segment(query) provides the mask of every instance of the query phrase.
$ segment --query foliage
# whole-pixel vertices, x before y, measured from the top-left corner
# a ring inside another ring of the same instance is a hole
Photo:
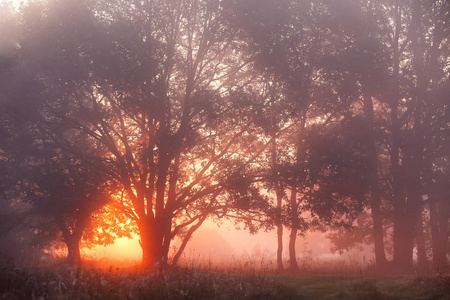
[[[48,158],[35,158],[30,165],[40,159],[58,170],[52,173],[44,168],[37,170],[37,177],[30,185],[36,184],[35,203],[49,205],[48,197],[64,199],[54,205],[71,205],[73,199],[87,196],[89,187],[106,192],[111,196],[121,190],[124,201],[114,201],[114,206],[121,209],[139,227],[146,265],[160,260],[166,262],[171,240],[176,236],[184,237],[187,242],[192,234],[208,217],[246,215],[243,219],[249,227],[256,220],[264,199],[251,181],[243,188],[237,186],[236,176],[245,176],[245,172],[253,172],[253,163],[264,143],[252,135],[262,131],[252,117],[254,108],[260,104],[250,97],[245,84],[247,59],[244,53],[235,51],[241,46],[234,38],[234,31],[225,27],[219,4],[215,1],[158,1],[129,5],[134,1],[119,1],[113,5],[106,2],[93,3],[86,1],[50,1],[46,3],[33,3],[24,9],[22,47],[17,73],[30,79],[25,90],[37,87],[36,93],[17,96],[17,109],[28,107],[37,113],[24,116],[24,121],[29,122],[33,140]],[[65,170],[71,170],[75,163],[80,173],[77,178],[66,176]],[[57,191],[41,191],[53,187]]]
[[[376,1],[350,0],[322,2],[306,1],[205,0],[101,1],[50,0],[28,3],[16,16],[3,7],[0,31],[0,193],[10,201],[21,199],[33,205],[35,216],[27,219],[30,226],[48,239],[63,236],[67,244],[77,245],[82,235],[91,243],[109,244],[117,237],[139,230],[145,265],[166,264],[172,239],[183,240],[171,263],[176,263],[193,233],[209,218],[219,222],[226,217],[254,232],[276,225],[279,237],[278,258],[281,267],[283,225],[290,228],[290,262],[295,270],[295,238],[313,225],[340,227],[363,226],[361,235],[348,233],[348,242],[373,241],[378,263],[386,264],[385,241],[394,243],[394,263],[406,270],[412,267],[413,250],[416,242],[419,264],[426,269],[427,249],[431,244],[435,268],[445,268],[447,264],[448,234],[445,229],[448,222],[448,156],[449,6],[449,1]],[[371,209],[372,222],[354,222],[360,213]],[[424,232],[431,232],[431,242],[427,243]],[[367,238],[367,228],[372,230],[372,238]],[[126,223],[115,228],[109,223]]]
[[[310,1],[230,1],[225,2],[229,5],[231,20],[246,33],[244,38],[255,55],[254,59],[258,68],[278,79],[284,89],[281,93],[286,97],[284,104],[292,108],[291,122],[304,123],[307,130],[317,123],[339,123],[344,129],[352,131],[354,141],[341,140],[340,131],[331,130],[328,139],[321,140],[320,129],[311,135],[316,138],[317,143],[305,144],[305,130],[298,129],[297,133],[289,137],[295,150],[289,154],[298,172],[297,179],[303,180],[310,175],[323,180],[322,188],[314,192],[318,197],[290,202],[290,228],[302,223],[297,220],[299,207],[305,203],[304,210],[323,215],[319,222],[323,224],[332,222],[350,225],[364,203],[372,210],[372,227],[377,259],[381,265],[386,263],[384,244],[386,238],[394,240],[394,263],[406,269],[412,267],[414,239],[418,239],[419,265],[426,265],[425,245],[422,227],[427,224],[433,232],[435,266],[445,267],[447,263],[443,253],[449,253],[442,236],[449,234],[440,233],[438,222],[448,222],[447,193],[436,189],[436,166],[443,156],[448,157],[446,137],[441,135],[446,133],[448,128],[448,105],[443,103],[448,85],[448,27],[449,1],[429,2],[423,1],[411,2],[337,1],[314,3]],[[421,219],[422,212],[429,212],[421,197],[432,193],[436,203],[430,203],[431,221],[425,224]],[[317,150],[317,155],[310,165],[302,163],[305,153],[312,155]],[[394,224],[394,236],[389,236],[383,229],[383,224]],[[311,182],[298,184],[299,189],[315,185]],[[349,220],[343,220],[337,211],[349,216]],[[279,155],[288,162],[284,170],[290,170],[289,159]],[[437,210],[447,217],[439,219]]]
[[[81,242],[81,247],[93,248],[97,245],[101,245],[105,246],[113,244],[117,238],[127,237],[131,239],[133,234],[138,232],[137,225],[133,220],[128,218],[120,209],[114,206],[114,203],[109,203],[91,214],[90,222],[89,223],[84,230]]]

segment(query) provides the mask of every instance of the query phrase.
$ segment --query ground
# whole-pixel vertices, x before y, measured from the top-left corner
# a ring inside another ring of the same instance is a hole
[[[450,299],[450,276],[429,275],[425,276],[395,276],[359,274],[297,274],[276,273],[265,270],[241,270],[237,269],[217,270],[178,268],[162,272],[157,270],[145,271],[136,269],[116,268],[97,269],[92,267],[85,267],[78,269],[65,266],[13,269],[3,268],[0,273],[0,299],[165,299]]]
[[[317,275],[313,276],[292,275],[290,276],[283,276],[283,281],[286,287],[289,287],[295,294],[298,299],[450,299],[450,276],[387,276],[373,275],[369,276],[365,275],[361,276],[353,275],[349,276],[339,275]]]

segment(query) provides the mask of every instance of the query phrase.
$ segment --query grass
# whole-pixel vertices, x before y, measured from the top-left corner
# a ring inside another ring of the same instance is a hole
[[[78,270],[64,265],[54,265],[45,267],[2,269],[0,273],[0,299],[31,299],[35,300],[52,299],[450,299],[450,276],[397,276],[345,273],[308,273],[304,271],[299,273],[278,273],[268,270],[260,270],[240,268],[214,269],[195,267],[173,268],[163,272],[138,270],[138,268],[122,267],[97,268],[89,264]]]
[[[350,275],[351,276],[337,275],[293,275],[285,276],[283,281],[285,286],[295,291],[298,299],[450,299],[450,276],[428,276],[424,277],[410,276],[390,276],[384,275],[370,276],[366,275],[362,276]]]
[[[0,274],[0,299],[285,299],[290,297],[276,277],[262,274],[232,271],[210,271],[181,268],[174,269],[163,272],[156,272],[117,268],[103,269],[86,269],[78,270],[66,267],[59,268],[21,269],[3,269]]]

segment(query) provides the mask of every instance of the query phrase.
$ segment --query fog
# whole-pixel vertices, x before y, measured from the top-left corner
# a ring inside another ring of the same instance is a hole
[[[450,85],[450,1],[396,1],[182,0],[118,0],[110,1],[46,0],[40,1],[0,1],[0,264],[9,270],[52,263],[79,268],[89,264],[96,266],[131,265],[158,272],[173,268],[245,268],[298,274],[335,267],[384,274],[444,273],[449,270],[450,248],[450,117],[449,113]]]
[[[249,265],[257,269],[276,269],[277,238],[275,230],[267,232],[259,232],[255,234],[250,234],[244,230],[237,230],[231,222],[225,222],[219,227],[211,222],[206,224],[193,235],[180,261],[181,265],[205,268],[225,268],[230,269]],[[300,267],[305,271],[317,270],[329,264],[346,268],[353,271],[370,266],[374,260],[372,245],[360,245],[352,249],[340,252],[331,250],[333,246],[327,237],[327,232],[315,232],[307,233],[296,240],[296,248]],[[83,248],[82,255],[86,260],[99,263],[101,267],[138,265],[142,258],[142,249],[139,243],[139,236],[134,234],[132,239],[124,238],[117,239],[113,245],[105,246],[97,246],[91,249]],[[285,235],[283,242],[285,248],[283,254],[283,259],[286,263],[289,258],[287,247],[290,239]],[[64,251],[55,251],[54,256],[62,256]],[[179,246],[179,242],[175,241],[174,247]]]

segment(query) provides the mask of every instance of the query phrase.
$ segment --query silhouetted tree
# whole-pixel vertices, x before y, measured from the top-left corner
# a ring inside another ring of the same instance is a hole
[[[403,153],[405,173],[405,189],[408,200],[407,206],[411,205],[411,214],[418,210],[416,224],[417,228],[416,243],[418,251],[418,261],[419,267],[426,267],[426,252],[423,234],[421,213],[424,209],[423,198],[427,191],[426,185],[434,180],[426,179],[427,175],[433,176],[428,169],[433,165],[432,161],[443,163],[440,170],[441,174],[448,174],[448,167],[445,162],[449,157],[448,144],[448,136],[449,128],[443,124],[449,120],[448,111],[448,106],[443,99],[448,99],[449,95],[448,85],[449,81],[448,69],[449,57],[448,45],[450,6],[449,1],[438,1],[434,3],[421,2],[411,3],[411,16],[408,33],[412,37],[409,51],[411,55],[410,68],[412,74],[406,77],[410,80],[411,88],[410,101],[409,101]],[[443,257],[441,249],[445,249],[445,243],[441,238],[440,243],[435,243],[433,253],[435,267],[440,270],[446,270],[447,262]],[[434,194],[439,198],[438,203],[448,195],[448,190],[443,190],[441,185],[446,179],[441,179],[436,186],[438,192]],[[447,216],[447,221],[442,220],[441,227],[447,233],[448,212],[445,204],[441,204],[442,214]],[[435,237],[442,233],[433,232]],[[436,208],[431,205],[430,209]]]
[[[217,1],[123,1],[94,3],[67,1],[63,3],[50,1],[47,6],[32,5],[24,12],[26,36],[22,49],[24,61],[42,85],[41,97],[38,102],[47,120],[45,127],[49,134],[61,127],[86,141],[86,147],[93,150],[87,152],[61,130],[62,151],[83,159],[82,166],[88,168],[95,167],[89,162],[106,162],[109,167],[108,172],[124,191],[123,201],[117,202],[128,216],[137,222],[143,254],[143,264],[149,267],[158,262],[163,265],[167,263],[171,240],[177,235],[183,239],[180,254],[194,231],[209,217],[239,217],[250,227],[254,218],[264,217],[260,210],[265,200],[246,174],[252,170],[255,159],[264,148],[265,142],[254,137],[261,130],[252,123],[254,102],[247,91],[245,78],[247,69],[246,57],[239,52],[240,42],[234,40],[235,32],[224,27],[221,15],[222,9]]]
[[[386,267],[385,241],[391,238],[385,224],[393,223],[393,261],[397,270],[411,270],[414,244],[418,249],[418,265],[427,266],[425,226],[431,228],[434,268],[446,269],[448,248],[448,95],[449,69],[448,34],[449,1],[443,1],[309,1],[174,0],[166,1],[67,1],[32,3],[21,12],[20,42],[2,37],[0,61],[1,140],[0,167],[13,171],[15,164],[30,167],[27,181],[20,182],[37,196],[31,200],[64,198],[63,206],[76,203],[89,208],[82,216],[91,214],[97,199],[113,198],[114,205],[137,224],[140,234],[144,265],[166,264],[171,240],[178,235],[183,242],[171,262],[176,263],[193,233],[208,219],[230,218],[245,225],[252,232],[272,222],[278,229],[278,267],[282,270],[282,243],[283,225],[290,227],[289,269],[297,269],[295,242],[297,235],[313,225],[350,226],[360,212],[370,211],[377,266]],[[273,194],[276,203],[269,209],[266,191]],[[32,145],[36,153],[30,153],[19,145]],[[51,179],[59,184],[49,186]]]
[[[28,22],[37,21],[34,15],[39,4],[34,4],[24,12],[24,26],[19,27],[19,15],[14,20],[17,24],[14,34],[2,35],[7,38],[6,42],[13,43],[13,55],[6,56],[8,63],[4,65],[1,75],[5,75],[0,88],[1,119],[2,123],[0,148],[2,152],[1,161],[6,166],[3,173],[10,178],[6,188],[10,199],[31,208],[16,217],[14,226],[27,225],[34,233],[34,238],[41,246],[50,244],[60,234],[68,249],[68,262],[73,263],[80,263],[79,242],[93,212],[99,209],[109,200],[110,194],[114,192],[113,182],[109,176],[105,161],[87,159],[100,149],[91,144],[92,140],[87,139],[62,122],[59,116],[74,113],[69,107],[54,106],[53,112],[59,113],[51,115],[43,100],[52,96],[44,92],[44,85],[50,82],[51,77],[40,77],[44,73],[34,74],[38,70],[33,60],[42,48],[30,53],[30,45],[37,44],[29,36],[31,29]],[[66,151],[69,142],[78,146]],[[54,74],[54,78],[62,74]],[[10,32],[13,28],[6,27]],[[24,52],[20,49],[23,44]]]
[[[414,3],[388,2],[384,4],[371,1],[346,1],[330,5],[332,23],[338,37],[346,36],[343,42],[335,44],[336,59],[330,66],[335,67],[339,74],[350,74],[346,81],[348,85],[356,87],[356,96],[361,99],[363,112],[369,129],[367,133],[371,140],[368,155],[372,157],[371,202],[377,263],[384,266],[383,234],[380,206],[382,197],[391,201],[393,208],[394,240],[394,262],[397,270],[411,270],[413,261],[412,256],[415,239],[418,252],[418,263],[421,268],[426,268],[427,260],[422,220],[424,187],[426,183],[424,168],[424,158],[445,145],[445,137],[431,147],[435,130],[440,133],[445,117],[445,105],[442,107],[442,84],[448,81],[448,76],[444,75],[449,53],[444,50],[447,42],[443,37],[446,31],[443,26],[448,20],[448,3],[443,0],[429,5],[419,1]],[[382,187],[388,192],[380,193]]]
[[[278,168],[285,169],[284,174],[278,174],[278,179],[272,179],[273,183],[284,181],[283,187],[289,191],[289,200],[286,207],[289,214],[287,225],[291,228],[289,247],[289,268],[293,270],[298,269],[295,251],[295,243],[298,231],[303,232],[308,226],[308,222],[299,215],[319,206],[313,206],[312,187],[318,183],[309,176],[309,170],[326,166],[322,162],[315,166],[309,161],[310,155],[319,149],[309,148],[306,139],[312,123],[338,122],[345,115],[353,114],[349,112],[352,102],[347,100],[352,91],[339,90],[335,82],[343,82],[343,79],[336,79],[328,74],[333,70],[327,63],[331,62],[327,56],[333,36],[328,29],[329,23],[327,6],[319,3],[315,4],[307,1],[237,1],[226,1],[234,24],[245,30],[248,46],[255,55],[254,60],[258,68],[275,77],[284,86],[279,92],[285,100],[281,106],[291,112],[287,119],[295,125],[288,135],[279,136],[279,140],[290,145],[289,159],[283,159],[281,151],[277,158],[270,158],[275,163],[277,159],[286,163]],[[332,203],[323,200],[321,205],[326,203],[317,215],[321,215],[325,224],[325,207],[333,211]],[[332,167],[343,169],[346,164],[343,160]],[[272,157],[278,152],[275,144],[272,148]],[[327,188],[323,183],[320,189],[325,195]],[[333,215],[338,220],[339,214],[337,209]],[[334,198],[337,204],[341,199],[339,195]],[[335,179],[329,176],[328,180],[336,180],[338,175]],[[359,197],[355,202],[362,202]],[[336,141],[329,139],[330,144]],[[328,218],[329,223],[334,218]],[[275,191],[276,197],[281,198]]]
[[[326,38],[333,44],[326,52],[326,58],[323,63],[326,70],[328,79],[332,79],[338,90],[345,89],[351,100],[355,102],[353,110],[358,114],[364,115],[365,124],[359,124],[364,126],[368,138],[363,150],[370,160],[370,183],[369,204],[373,220],[373,236],[377,268],[384,268],[387,262],[384,248],[383,223],[381,210],[382,206],[382,198],[378,152],[378,147],[380,140],[378,133],[377,99],[386,87],[388,76],[388,68],[389,56],[384,46],[383,35],[387,20],[382,4],[371,1],[344,1],[340,3],[332,2],[327,5],[329,12],[329,20],[324,24],[329,30],[329,34]]]
[[[43,155],[38,157],[39,162],[33,160],[30,167],[25,166],[23,172],[25,172],[23,188],[24,200],[29,202],[34,206],[31,212],[38,219],[33,224],[41,237],[48,242],[48,237],[55,236],[61,233],[62,237],[61,241],[67,245],[68,252],[67,261],[71,264],[77,264],[81,262],[80,249],[80,241],[91,220],[91,216],[110,201],[111,196],[115,191],[112,181],[100,171],[101,167],[94,164],[83,163],[76,159],[60,155],[51,156],[52,152],[45,148]]]

